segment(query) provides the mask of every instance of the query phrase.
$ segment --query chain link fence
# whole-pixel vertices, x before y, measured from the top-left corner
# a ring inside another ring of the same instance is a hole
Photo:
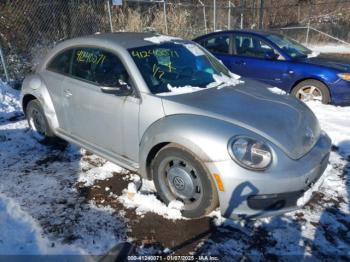
[[[345,41],[350,41],[350,33],[348,29],[350,25],[350,1],[320,0],[307,1],[303,0],[282,0],[278,1],[268,0],[167,0],[155,0],[151,1],[143,0],[124,0],[122,6],[113,4],[113,0],[33,0],[29,1],[19,0],[0,0],[0,48],[3,54],[0,60],[0,78],[5,78],[5,69],[6,65],[8,78],[12,80],[20,80],[34,68],[47,51],[60,41],[74,37],[92,34],[97,32],[126,31],[151,31],[178,36],[191,39],[199,35],[217,30],[223,30],[236,28],[253,29],[263,28],[276,30],[282,28],[284,33],[300,41],[313,43],[331,41],[327,34]],[[317,30],[328,33],[322,35]],[[310,31],[310,27],[317,29]]]

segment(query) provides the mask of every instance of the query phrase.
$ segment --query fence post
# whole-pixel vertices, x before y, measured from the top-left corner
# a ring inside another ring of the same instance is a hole
[[[227,28],[230,29],[231,25],[231,18],[230,20],[231,13],[231,9],[230,0],[228,2],[228,24]]]
[[[168,34],[168,30],[167,19],[166,4],[166,0],[163,0],[163,8],[164,16],[165,28],[166,34]]]
[[[107,0],[107,5],[109,18],[110,28],[111,32],[114,32],[113,28],[112,19],[111,13],[110,0]]]
[[[243,29],[244,19],[244,10],[245,4],[244,0],[241,0],[240,3],[241,8],[240,21],[240,29]]]
[[[309,39],[310,25],[310,18],[307,25],[306,38],[306,47],[308,45]]]
[[[263,27],[263,23],[264,7],[264,0],[260,0],[260,7],[259,22],[259,29],[262,29]]]
[[[216,0],[214,0],[213,5],[214,5],[213,8],[213,30],[215,33],[216,29]]]
[[[10,80],[9,75],[7,69],[7,65],[6,65],[4,56],[1,45],[0,46],[0,52],[1,62],[4,70],[6,81],[9,82]]]
[[[199,2],[203,7],[203,15],[204,21],[205,33],[208,33],[207,23],[206,16],[206,9],[205,4],[202,4],[204,3],[200,0],[199,1]]]

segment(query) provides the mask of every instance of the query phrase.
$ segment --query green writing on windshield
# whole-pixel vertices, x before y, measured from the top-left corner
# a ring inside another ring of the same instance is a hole
[[[96,55],[95,53],[82,50],[79,50],[76,55],[76,58],[77,62],[84,63],[92,63],[98,65],[102,65],[106,58],[106,56],[102,54]]]
[[[151,49],[147,50],[143,50],[141,51],[133,50],[131,53],[131,55],[140,59],[144,59],[152,56],[161,57],[179,57],[179,55],[176,50],[162,49]]]
[[[163,76],[165,72],[160,69],[159,66],[158,67],[155,63],[152,68],[153,75],[155,78],[157,75],[160,80]]]

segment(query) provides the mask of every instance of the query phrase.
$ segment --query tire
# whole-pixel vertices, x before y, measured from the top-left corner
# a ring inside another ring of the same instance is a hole
[[[328,104],[331,102],[331,98],[329,90],[327,86],[321,82],[317,80],[313,80],[309,79],[311,80],[306,80],[301,82],[294,87],[292,91],[292,94],[299,99],[305,102],[308,101],[313,100],[322,102],[324,104]],[[312,95],[310,95],[310,91],[312,91]]]
[[[168,145],[159,150],[152,162],[151,169],[153,180],[158,193],[162,201],[168,205],[172,200],[179,200],[183,202],[182,215],[189,218],[199,218],[208,214],[218,206],[218,194],[214,180],[201,161],[194,155],[183,147],[175,144],[168,144]]]
[[[46,144],[56,144],[57,142],[61,142],[61,140],[56,137],[51,128],[47,120],[41,105],[39,101],[36,99],[29,101],[25,110],[26,113],[26,117],[30,128],[31,129],[33,138],[37,140],[39,143]]]

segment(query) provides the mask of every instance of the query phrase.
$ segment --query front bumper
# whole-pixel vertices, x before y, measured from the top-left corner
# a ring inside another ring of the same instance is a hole
[[[273,165],[263,172],[258,172],[245,169],[237,165],[231,160],[216,162],[208,162],[207,166],[212,174],[218,174],[223,184],[224,190],[219,192],[220,206],[221,212],[224,217],[236,219],[239,218],[253,218],[276,215],[294,210],[298,208],[297,202],[309,188],[319,180],[327,166],[328,162],[331,145],[331,139],[323,132],[314,148],[304,156],[297,160],[293,160],[285,156],[285,154],[276,149],[277,155],[274,159]]]
[[[343,80],[339,79],[339,80],[329,86],[330,88],[332,103],[336,105],[340,105],[345,106],[350,105],[350,82]]]

